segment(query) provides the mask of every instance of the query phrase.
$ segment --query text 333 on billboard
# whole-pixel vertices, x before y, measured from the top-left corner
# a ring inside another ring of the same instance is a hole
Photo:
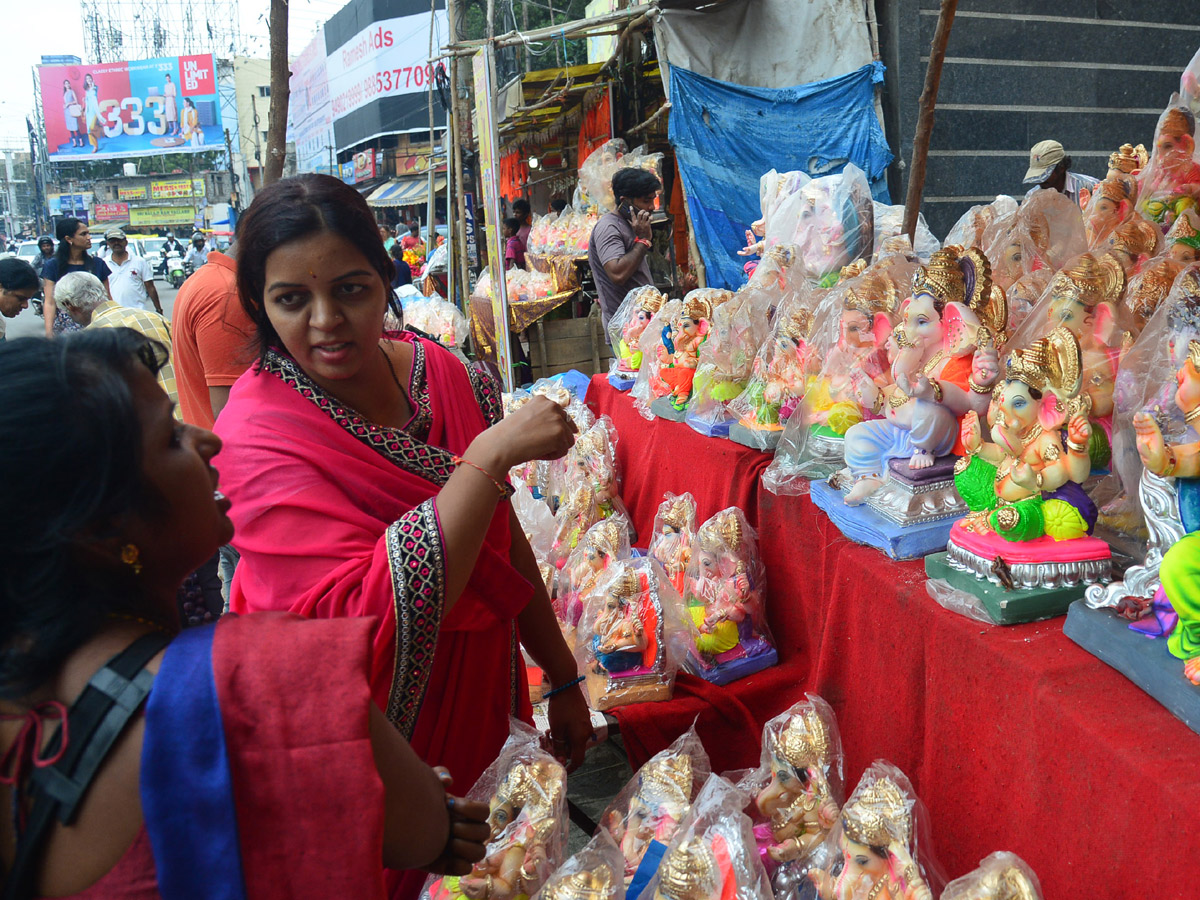
[[[332,105],[333,116],[339,116],[378,96],[404,91],[413,87],[423,87],[433,76],[433,67],[429,64],[380,70],[368,74],[358,83],[334,98]]]

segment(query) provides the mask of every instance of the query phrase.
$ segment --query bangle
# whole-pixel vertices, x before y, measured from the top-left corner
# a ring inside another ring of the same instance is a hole
[[[458,456],[453,456],[452,461],[455,466],[465,464],[480,472],[492,482],[500,494],[503,499],[507,494],[504,484],[503,484],[482,467],[470,461]]]
[[[652,247],[652,242],[648,239],[635,237],[634,242],[636,244],[640,244],[648,250]]]
[[[968,376],[967,382],[969,387],[973,392],[981,394],[989,394],[993,392],[993,386],[982,387],[975,382],[972,376]]]
[[[1084,454],[1088,453],[1088,448],[1084,445],[1079,444],[1073,441],[1068,437],[1065,442],[1069,450],[1077,453]]]
[[[543,694],[543,699],[547,700],[562,692],[583,682],[585,677],[581,675],[574,679],[556,688],[550,690]]]
[[[1200,405],[1192,410],[1185,414],[1184,418],[1186,424],[1192,424],[1200,415]]]

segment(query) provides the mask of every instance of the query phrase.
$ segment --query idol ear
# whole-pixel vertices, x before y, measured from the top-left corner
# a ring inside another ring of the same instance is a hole
[[[874,317],[872,325],[872,330],[875,337],[875,345],[878,347],[883,347],[892,332],[893,326],[889,318],[884,313],[877,313]]]
[[[1117,325],[1114,307],[1111,303],[1104,302],[1097,304],[1094,310],[1094,335],[1104,346],[1112,346],[1117,335]]]
[[[1059,428],[1066,422],[1066,406],[1053,392],[1047,389],[1044,394],[1039,409],[1039,424],[1047,431]]]

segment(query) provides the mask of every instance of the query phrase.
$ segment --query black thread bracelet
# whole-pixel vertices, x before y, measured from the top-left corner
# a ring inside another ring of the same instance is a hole
[[[547,700],[560,693],[585,681],[583,674],[562,685],[547,692],[543,695],[543,699]]]

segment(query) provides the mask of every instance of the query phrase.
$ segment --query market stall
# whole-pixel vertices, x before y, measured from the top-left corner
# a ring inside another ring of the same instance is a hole
[[[768,574],[768,617],[781,654],[780,666],[720,688],[681,674],[673,701],[615,709],[634,766],[666,747],[699,715],[697,728],[718,770],[752,765],[758,756],[757,734],[766,720],[811,691],[833,704],[842,731],[849,784],[876,758],[888,758],[911,776],[931,814],[937,852],[953,877],[966,872],[998,846],[1015,852],[1035,868],[1047,897],[1109,896],[1112,885],[1135,885],[1148,896],[1186,896],[1188,875],[1182,868],[1149,863],[1146,848],[1170,846],[1190,859],[1200,854],[1200,833],[1191,827],[1191,799],[1200,788],[1200,774],[1194,764],[1200,738],[1136,687],[1063,636],[1061,620],[1012,627],[986,626],[942,609],[927,595],[921,563],[897,563],[842,536],[807,497],[778,497],[761,487],[760,476],[770,459],[756,451],[703,437],[682,423],[642,419],[625,395],[595,377],[587,393],[590,408],[611,418],[620,437],[617,457],[623,476],[622,494],[638,534],[647,534],[664,491],[692,491],[702,518],[728,505],[740,505],[757,531]]]

